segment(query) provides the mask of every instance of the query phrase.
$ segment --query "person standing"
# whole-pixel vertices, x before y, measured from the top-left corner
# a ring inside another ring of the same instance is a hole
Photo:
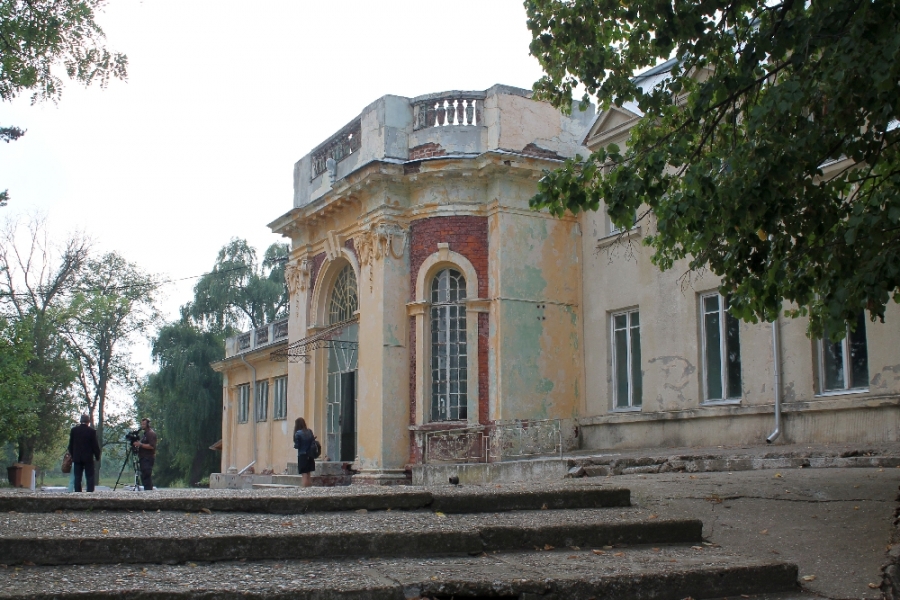
[[[150,425],[150,420],[144,417],[141,421],[141,428],[143,431],[142,440],[134,442],[133,446],[137,450],[139,462],[142,485],[145,491],[152,490],[152,470],[154,465],[157,442],[157,435]]]
[[[300,417],[295,420],[294,437],[294,446],[298,453],[298,473],[302,475],[302,487],[307,487],[311,486],[311,477],[310,473],[315,470],[315,462],[312,456],[311,449],[315,437],[312,431],[308,429],[304,418]]]
[[[74,492],[82,492],[82,475],[87,479],[87,492],[94,492],[95,486],[95,473],[94,460],[100,461],[101,454],[96,431],[90,425],[90,415],[84,414],[80,418],[80,425],[71,428],[69,442],[67,450],[72,457],[74,478]]]

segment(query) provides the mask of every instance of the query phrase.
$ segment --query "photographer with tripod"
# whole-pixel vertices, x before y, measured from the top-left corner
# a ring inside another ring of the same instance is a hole
[[[142,418],[140,426],[144,433],[140,440],[133,442],[133,448],[137,451],[139,463],[141,481],[145,491],[152,490],[152,470],[154,465],[157,442],[157,435],[150,425],[150,420],[147,418]]]

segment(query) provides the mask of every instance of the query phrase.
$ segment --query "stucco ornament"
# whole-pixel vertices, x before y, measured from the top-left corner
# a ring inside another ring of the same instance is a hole
[[[300,294],[306,291],[309,274],[309,262],[307,258],[288,262],[285,267],[285,278],[289,291],[290,296],[296,303],[299,311],[299,298]]]
[[[354,244],[359,254],[361,266],[368,267],[370,283],[370,293],[373,289],[372,280],[372,267],[377,260],[381,260],[387,257],[391,257],[398,260],[403,258],[407,243],[408,231],[402,228],[399,224],[391,222],[381,222],[374,225],[367,225],[362,228],[354,239]]]

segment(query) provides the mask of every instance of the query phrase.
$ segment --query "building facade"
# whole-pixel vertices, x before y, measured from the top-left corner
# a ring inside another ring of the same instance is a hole
[[[892,304],[885,324],[864,323],[840,345],[807,339],[803,319],[751,326],[733,319],[711,273],[684,278],[685,265],[659,273],[640,241],[651,220],[625,232],[613,230],[604,210],[558,219],[528,207],[543,171],[607,143],[623,144],[640,115],[626,106],[595,116],[591,110],[565,115],[520,89],[497,85],[483,92],[449,92],[412,98],[384,96],[294,165],[294,208],[271,223],[272,230],[291,239],[292,251],[286,274],[291,295],[290,317],[261,336],[251,331],[229,341],[225,359],[214,366],[225,374],[222,471],[235,473],[252,464],[255,472],[289,472],[296,459],[291,440],[294,419],[302,415],[323,442],[325,462],[348,464],[360,483],[405,482],[409,465],[444,461],[477,462],[567,450],[761,443],[773,432],[776,393],[784,403],[780,442],[897,441],[900,437],[900,309]]]

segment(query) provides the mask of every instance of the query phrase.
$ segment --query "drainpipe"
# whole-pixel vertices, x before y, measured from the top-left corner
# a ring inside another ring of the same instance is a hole
[[[248,362],[243,354],[241,354],[241,360],[252,372],[252,381],[250,390],[251,398],[253,398],[252,406],[253,406],[252,414],[248,415],[248,419],[253,423],[253,463],[255,464],[258,458],[257,451],[257,431],[256,412],[257,410],[255,394],[257,373],[255,367]]]
[[[781,386],[781,354],[780,333],[779,320],[777,316],[772,323],[773,349],[774,377],[775,421],[775,429],[766,439],[767,443],[773,443],[781,434],[782,401]]]

